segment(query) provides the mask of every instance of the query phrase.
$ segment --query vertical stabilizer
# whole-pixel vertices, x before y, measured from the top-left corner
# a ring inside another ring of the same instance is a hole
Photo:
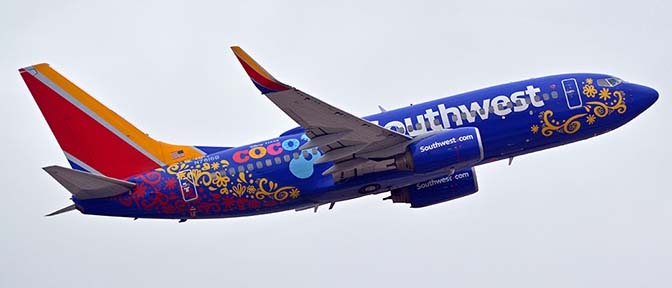
[[[72,167],[78,170],[118,178],[123,178],[165,165],[205,155],[203,151],[193,146],[182,146],[167,144],[153,139],[95,99],[46,64],[39,64],[32,66],[18,69]]]

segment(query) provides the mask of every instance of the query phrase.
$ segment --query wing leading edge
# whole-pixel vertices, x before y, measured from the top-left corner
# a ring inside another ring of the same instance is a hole
[[[232,50],[257,88],[284,112],[304,129],[310,141],[302,146],[301,149],[319,148],[324,154],[316,163],[334,162],[334,164],[322,174],[332,174],[338,180],[369,173],[395,169],[393,156],[403,152],[413,138],[374,124],[322,101],[317,98],[279,81],[272,76],[246,53],[240,47],[234,46]]]

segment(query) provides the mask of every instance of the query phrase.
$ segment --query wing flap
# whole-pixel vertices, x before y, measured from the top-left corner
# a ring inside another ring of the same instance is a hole
[[[314,137],[300,147],[301,150],[309,149],[327,145],[332,143],[337,142],[345,138],[346,135],[353,131],[347,130],[349,131],[337,132],[321,136]]]

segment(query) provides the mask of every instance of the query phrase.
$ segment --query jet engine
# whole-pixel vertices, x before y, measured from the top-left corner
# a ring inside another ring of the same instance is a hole
[[[395,156],[395,162],[396,168],[400,170],[406,170],[418,173],[425,173],[443,169],[457,170],[472,167],[483,159],[483,150],[479,130],[474,127],[464,127],[443,131],[419,140],[409,145],[405,153]]]
[[[424,207],[452,200],[472,194],[478,191],[478,185],[475,173],[474,168],[467,168],[469,169],[460,170],[450,175],[436,178],[401,188],[392,190],[390,197],[385,199],[391,199],[394,203],[410,203],[412,208],[417,208]]]

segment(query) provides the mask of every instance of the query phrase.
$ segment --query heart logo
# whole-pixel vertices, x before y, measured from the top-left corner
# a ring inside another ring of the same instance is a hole
[[[551,84],[550,87],[551,89],[555,89],[556,87],[556,85],[555,84]]]

